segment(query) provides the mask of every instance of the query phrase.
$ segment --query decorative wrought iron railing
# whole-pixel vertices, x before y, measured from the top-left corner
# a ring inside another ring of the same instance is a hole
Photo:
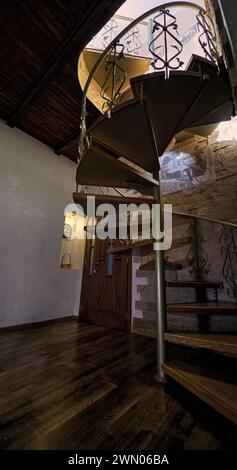
[[[228,298],[233,299],[237,302],[237,224],[223,220],[202,216],[180,212],[173,211],[173,217],[178,219],[183,218],[187,223],[187,232],[190,244],[186,256],[187,266],[189,267],[189,271],[195,281],[204,281],[208,278],[209,274],[214,275],[218,275],[222,280]],[[211,231],[210,239],[211,243],[211,254],[209,257],[209,252],[207,236],[208,230],[207,224],[216,230]],[[217,271],[219,271],[218,267],[221,267],[222,273],[215,272],[215,267],[211,266],[213,262],[218,262]]]
[[[232,228],[223,225],[219,240],[221,247],[221,255],[224,256],[224,260],[222,272],[225,280],[227,284],[227,292],[229,297],[237,300],[237,231]]]
[[[100,107],[102,113],[107,113],[109,118],[111,111],[115,106],[129,98],[130,78],[143,73],[159,71],[164,71],[164,78],[168,79],[172,70],[185,70],[192,55],[197,54],[218,65],[218,58],[221,54],[218,37],[214,23],[209,13],[195,3],[181,1],[165,3],[148,11],[129,24],[108,44],[116,30],[116,24],[107,25],[103,37],[102,44],[105,49],[100,54],[90,72],[85,84],[82,103],[81,122],[81,131],[79,143],[79,159],[84,155],[88,142],[86,135],[86,101],[99,92],[102,103]],[[97,76],[104,76],[101,83],[97,84],[96,94],[91,90]],[[93,42],[89,46],[93,49]]]
[[[92,51],[103,52],[106,47],[109,46],[113,39],[126,28],[133,23],[134,19],[127,17],[119,15],[114,15],[110,20],[94,38],[87,44],[86,49]],[[147,42],[149,38],[150,32],[150,23],[149,19],[141,22],[134,27],[128,32],[123,41],[125,54],[128,55],[140,57],[143,57],[147,55]]]
[[[174,255],[170,256],[170,250],[165,252],[166,269],[171,271],[171,275],[177,282],[179,275],[183,269],[187,270],[184,274],[185,280],[190,275],[190,280],[203,282],[209,279],[212,280],[217,278],[223,285],[223,292],[224,300],[230,299],[237,302],[237,224],[223,220],[187,213],[173,211],[173,236],[175,235],[176,227],[176,223],[182,221],[182,229],[179,233],[179,246],[175,247],[175,237],[171,249]],[[152,244],[144,250],[142,257],[152,259],[153,255],[153,248]],[[135,242],[131,239],[120,240],[121,246],[132,247]],[[218,301],[217,293],[215,290],[215,297]],[[148,232],[150,227],[147,227]]]
[[[182,212],[173,211],[173,224],[175,227],[175,220],[183,219],[186,223],[186,229],[182,236],[187,234],[188,246],[186,253],[186,266],[193,280],[198,281],[203,281],[207,280],[209,276],[217,276],[223,283],[224,288],[226,292],[226,297],[233,299],[237,302],[237,224],[227,221],[219,219]],[[211,255],[209,252],[207,237],[212,246]],[[211,234],[208,234],[208,227],[216,230],[211,230]],[[211,265],[215,262],[215,267]]]

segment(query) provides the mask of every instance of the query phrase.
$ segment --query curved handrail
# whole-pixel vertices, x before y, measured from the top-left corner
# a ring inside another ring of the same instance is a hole
[[[87,93],[91,82],[101,63],[110,51],[114,46],[119,43],[120,39],[124,36],[139,23],[148,17],[163,9],[178,7],[191,8],[196,10],[200,13],[206,16],[207,15],[209,16],[205,9],[198,5],[194,3],[190,2],[178,1],[164,3],[163,4],[153,8],[141,15],[137,18],[118,34],[111,42],[102,53],[94,65],[89,75],[84,88],[83,93],[82,103],[81,120],[81,126],[80,124],[81,133],[79,141],[79,154],[83,153],[84,146],[83,142],[85,137],[86,129],[85,118],[86,120],[86,105]],[[210,17],[209,18],[213,24]]]
[[[195,219],[202,220],[213,223],[218,224],[224,226],[229,226],[237,229],[237,224],[220,219],[217,219],[205,216],[201,216],[194,214],[185,213],[174,211],[171,213],[175,216],[183,217],[186,218],[190,218]]]
[[[180,7],[181,6],[187,8],[193,8],[206,15],[207,12],[200,6],[191,2],[175,1],[173,2],[165,3],[150,10],[146,12],[137,18],[118,34],[107,47],[102,53],[93,67],[90,73],[85,86],[83,94],[83,98],[82,103],[83,103],[86,97],[87,93],[90,83],[100,64],[113,46],[120,41],[120,39],[138,24],[146,18],[152,15],[158,11],[164,8]]]
[[[194,214],[180,212],[178,211],[172,211],[172,215],[187,218],[192,218],[218,224],[220,225],[224,225],[232,227],[237,229],[237,224],[220,219],[213,218],[206,216],[202,216]],[[113,188],[123,197],[127,197],[125,195],[120,192],[117,188]]]

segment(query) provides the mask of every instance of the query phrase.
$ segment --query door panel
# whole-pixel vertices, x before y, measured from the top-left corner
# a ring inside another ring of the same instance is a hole
[[[97,237],[93,240],[87,240],[86,247],[82,291],[82,298],[80,310],[80,315],[83,320],[95,324],[125,330],[127,326],[128,287],[128,264],[126,256],[111,255],[109,252],[111,245],[117,243],[110,240],[100,240]]]

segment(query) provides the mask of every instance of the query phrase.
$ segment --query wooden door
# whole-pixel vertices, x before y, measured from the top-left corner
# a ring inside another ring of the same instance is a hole
[[[109,253],[111,246],[117,243],[110,240],[101,240],[96,238],[94,239],[87,239],[86,245],[84,266],[80,312],[80,318],[84,321],[94,324],[123,330],[128,329],[130,320],[130,261],[126,256],[113,255]]]

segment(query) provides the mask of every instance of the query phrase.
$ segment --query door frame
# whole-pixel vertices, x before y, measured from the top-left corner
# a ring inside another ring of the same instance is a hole
[[[126,329],[123,331],[131,332],[132,320],[132,256],[122,255],[126,256],[127,264],[127,291],[126,310],[127,308],[126,315]],[[87,271],[87,267],[86,265],[88,260],[87,259],[88,248],[87,244],[89,239],[86,239],[85,248],[82,277],[81,292],[79,308],[79,313],[78,322],[88,322],[87,317],[86,319],[86,314],[83,309],[84,301],[84,295],[86,295],[85,287],[86,287],[87,276],[86,275]]]

